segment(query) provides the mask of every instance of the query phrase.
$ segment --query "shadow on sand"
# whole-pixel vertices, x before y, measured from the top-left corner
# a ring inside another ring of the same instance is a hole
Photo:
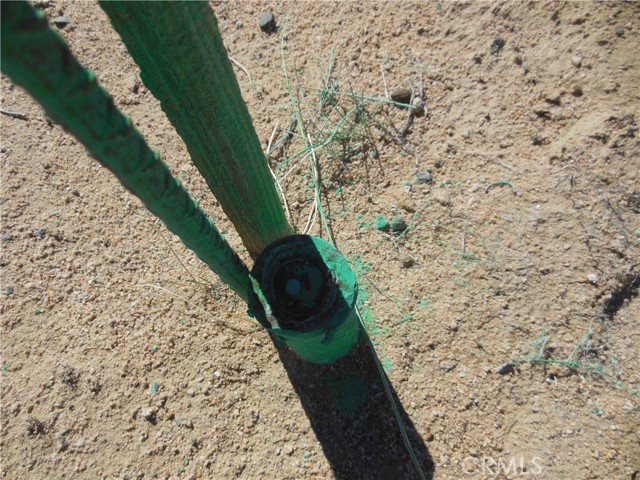
[[[318,365],[305,362],[285,347],[277,345],[280,357],[325,454],[333,469],[336,478],[342,480],[366,479],[395,480],[420,478],[406,449],[390,403],[386,394],[368,342],[361,331],[357,346],[345,357],[332,365]],[[410,442],[427,479],[432,480],[434,472],[434,464],[423,440],[415,430],[411,421],[391,387],[392,394],[405,424]]]

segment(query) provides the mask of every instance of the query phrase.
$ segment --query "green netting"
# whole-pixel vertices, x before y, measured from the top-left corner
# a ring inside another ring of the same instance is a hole
[[[25,1],[2,1],[1,6],[1,70],[15,83],[21,86],[42,105],[49,116],[77,138],[99,162],[113,172],[127,189],[140,198],[146,207],[163,221],[185,244],[235,291],[246,301],[251,287],[247,268],[176,178],[172,176],[168,168],[146,144],[140,133],[133,127],[131,120],[118,111],[108,93],[99,86],[93,73],[83,68],[73,56],[61,37],[49,28],[42,12],[36,11]]]

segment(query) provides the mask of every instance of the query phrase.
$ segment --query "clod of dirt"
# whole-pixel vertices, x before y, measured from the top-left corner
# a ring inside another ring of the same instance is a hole
[[[269,12],[263,12],[259,18],[259,23],[260,29],[264,32],[268,34],[275,33],[277,29],[275,18],[273,13]]]
[[[45,435],[47,431],[46,425],[35,417],[30,417],[27,422],[27,435],[30,437]]]
[[[415,263],[415,261],[412,257],[408,256],[403,256],[400,260],[402,265],[404,268],[408,268],[412,267]]]
[[[622,277],[614,291],[604,296],[603,301],[602,314],[611,320],[623,305],[625,300],[629,300],[638,295],[638,290],[640,287],[640,273],[635,272],[630,272]]]
[[[63,383],[73,388],[74,388],[78,385],[80,377],[76,369],[70,366],[65,366],[60,374],[60,378]]]
[[[491,54],[496,55],[503,49],[506,43],[504,39],[500,37],[496,37],[492,42],[490,48],[490,50]]]
[[[420,172],[419,171],[416,175],[417,180],[416,181],[417,184],[428,184],[432,183],[433,180],[431,172],[427,170],[424,171]]]
[[[398,233],[403,231],[407,228],[407,224],[405,220],[402,216],[398,215],[399,216],[395,216],[390,220],[389,224],[391,231]]]
[[[393,101],[401,103],[408,104],[411,100],[411,90],[406,87],[399,87],[392,92],[390,96]]]

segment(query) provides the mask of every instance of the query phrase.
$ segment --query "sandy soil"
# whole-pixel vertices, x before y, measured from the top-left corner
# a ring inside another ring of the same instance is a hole
[[[395,136],[407,119],[407,111],[370,100],[365,106],[370,130],[366,137],[339,138],[317,154],[324,180],[324,202],[337,243],[360,277],[364,318],[400,404],[428,478],[636,479],[640,477],[640,298],[640,144],[637,127],[640,84],[640,3],[626,2],[365,3],[213,2],[230,55],[250,72],[235,71],[265,150],[276,124],[280,135],[294,113],[282,70],[280,34],[285,33],[284,50],[290,81],[306,117],[313,118],[334,51],[331,81],[335,101],[353,107],[351,92],[379,98],[401,86],[424,86],[427,114],[415,118],[402,143]],[[1,477],[13,479],[78,478],[292,479],[415,478],[401,441],[380,438],[360,409],[328,435],[299,388],[293,387],[286,356],[279,355],[266,333],[247,321],[243,305],[67,134],[47,119],[37,104],[2,77],[2,109],[25,114],[28,120],[1,115],[2,246]],[[140,80],[137,68],[96,3],[41,1],[50,19],[63,15],[72,22],[60,31],[82,63],[88,66],[238,250],[241,243],[187,156],[186,148]],[[306,158],[282,182],[296,229],[304,230],[314,198],[311,171]],[[369,467],[359,444],[376,445],[406,466],[394,473]],[[378,218],[399,216],[411,226],[402,237],[375,229]],[[263,34],[257,20],[264,10],[275,12],[279,34]],[[391,410],[380,403],[374,410],[387,416],[376,428],[397,429]],[[416,173],[430,171],[432,183],[419,183]],[[354,452],[350,464],[338,452]],[[275,167],[283,158],[277,151],[271,161]],[[326,396],[349,397],[349,389]],[[302,148],[294,139],[289,155]],[[311,233],[322,234],[317,219]],[[306,128],[322,136],[310,121]]]

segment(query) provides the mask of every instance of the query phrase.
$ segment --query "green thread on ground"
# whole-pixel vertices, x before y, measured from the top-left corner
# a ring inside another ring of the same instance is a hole
[[[153,213],[235,291],[246,301],[250,288],[247,268],[176,178],[172,176],[168,168],[147,145],[130,120],[117,109],[108,93],[99,86],[93,72],[84,69],[73,56],[61,37],[48,27],[44,14],[34,10],[26,1],[1,2],[2,23],[1,42],[2,70],[13,82],[22,87],[43,106],[48,116],[61,125],[84,145],[95,159],[111,171],[127,189],[139,198],[149,210]]]
[[[141,70],[142,79],[154,96],[159,99],[163,110],[184,141],[195,164],[236,229],[248,251],[256,257],[267,245],[280,238],[295,233],[287,221],[262,149],[240,90],[210,6],[207,2],[124,2],[100,1],[101,5]]]

